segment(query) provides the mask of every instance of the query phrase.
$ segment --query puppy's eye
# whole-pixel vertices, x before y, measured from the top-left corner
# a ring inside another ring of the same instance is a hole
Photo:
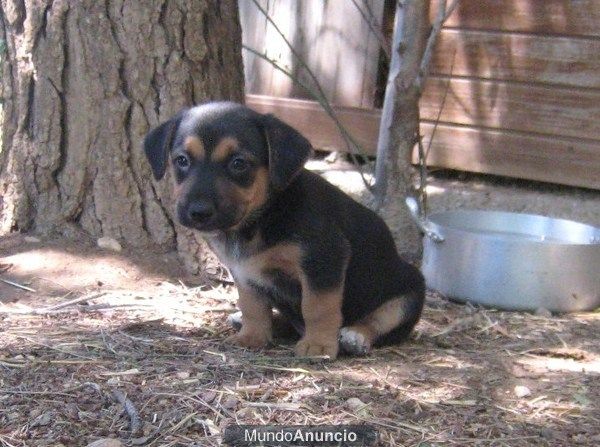
[[[189,167],[189,159],[184,155],[180,155],[176,157],[175,156],[174,162],[177,167],[181,169],[185,169]]]
[[[230,161],[228,165],[228,168],[231,173],[235,174],[239,174],[243,173],[247,171],[249,167],[249,162],[243,158],[239,157],[235,157],[230,160]]]

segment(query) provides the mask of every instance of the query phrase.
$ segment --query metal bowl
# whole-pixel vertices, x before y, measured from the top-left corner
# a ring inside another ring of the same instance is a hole
[[[449,211],[433,214],[426,220],[421,219],[414,199],[407,199],[407,203],[425,234],[422,270],[429,287],[451,298],[509,310],[532,310],[544,308],[554,312],[566,312],[590,310],[600,306],[600,228],[573,221],[519,213],[472,210]]]

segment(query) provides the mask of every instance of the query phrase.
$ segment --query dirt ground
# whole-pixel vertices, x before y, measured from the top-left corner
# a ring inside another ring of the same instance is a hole
[[[294,358],[289,341],[257,353],[225,345],[223,340],[231,331],[224,319],[234,310],[235,291],[230,284],[217,282],[202,286],[197,279],[185,277],[173,252],[110,252],[96,248],[92,241],[36,240],[17,235],[0,240],[0,277],[36,291],[29,291],[0,282],[0,446],[80,446],[104,439],[99,445],[196,446],[218,445],[224,427],[232,423],[275,424],[373,424],[379,432],[378,445],[415,446],[451,445],[466,446],[591,446],[600,445],[600,313],[551,316],[489,310],[453,303],[430,293],[424,315],[411,339],[402,345],[378,349],[365,358],[341,358],[334,362]]]

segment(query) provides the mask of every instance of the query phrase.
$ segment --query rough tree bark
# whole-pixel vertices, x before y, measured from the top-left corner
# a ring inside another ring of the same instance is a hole
[[[392,49],[393,54],[384,107],[384,114],[379,138],[376,183],[376,205],[394,233],[403,235],[397,241],[400,251],[418,253],[421,247],[419,233],[408,212],[403,198],[414,192],[414,170],[411,163],[413,149],[418,141],[419,125],[419,100],[421,93],[419,79],[423,57],[430,33],[429,10],[430,0],[405,0],[398,2],[396,12],[395,45]]]
[[[243,77],[241,55],[241,34],[236,0],[0,0],[0,39],[5,42],[2,58],[2,95],[4,102],[0,159],[0,234],[11,231],[62,232],[84,231],[93,236],[110,236],[134,247],[153,243],[177,246],[189,268],[199,270],[208,255],[202,241],[173,223],[169,198],[170,182],[154,183],[143,155],[141,141],[148,130],[185,106],[213,99],[243,100]]]

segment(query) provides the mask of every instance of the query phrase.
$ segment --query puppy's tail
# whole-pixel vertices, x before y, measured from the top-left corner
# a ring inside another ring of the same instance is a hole
[[[412,285],[411,291],[402,295],[401,317],[397,326],[389,332],[379,337],[375,341],[375,346],[380,346],[398,343],[408,338],[414,327],[420,319],[424,305],[425,299],[425,282],[421,274],[418,272],[418,278]]]

